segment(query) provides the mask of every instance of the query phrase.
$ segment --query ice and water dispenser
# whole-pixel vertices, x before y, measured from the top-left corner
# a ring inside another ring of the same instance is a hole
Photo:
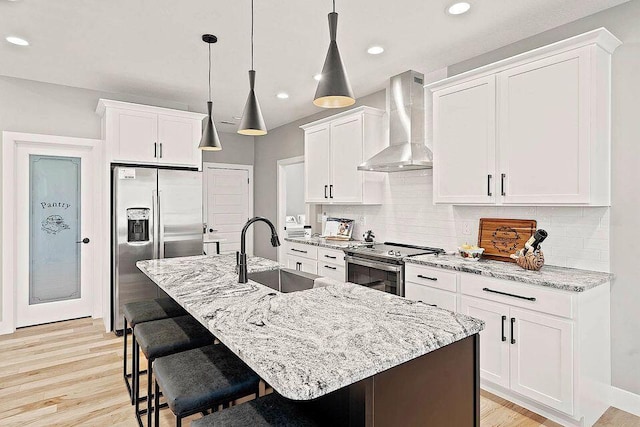
[[[129,243],[142,242],[149,242],[149,226],[150,208],[129,208],[127,211],[128,228],[127,239]]]

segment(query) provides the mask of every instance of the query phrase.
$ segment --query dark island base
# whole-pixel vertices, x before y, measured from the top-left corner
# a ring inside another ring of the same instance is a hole
[[[476,334],[454,343],[313,401],[297,403],[321,425],[353,427],[438,426],[480,426],[479,336]]]

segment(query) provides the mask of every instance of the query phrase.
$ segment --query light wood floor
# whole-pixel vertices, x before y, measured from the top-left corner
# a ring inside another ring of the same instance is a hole
[[[0,426],[136,426],[133,407],[130,405],[122,377],[122,338],[104,332],[101,320],[80,319],[71,321],[20,329],[15,334],[0,336]],[[481,411],[482,426],[520,427],[553,426],[558,425],[489,393],[482,392]],[[600,420],[598,426],[640,426],[640,418],[611,407]],[[162,416],[161,425],[175,425],[170,411],[166,409],[161,412]]]

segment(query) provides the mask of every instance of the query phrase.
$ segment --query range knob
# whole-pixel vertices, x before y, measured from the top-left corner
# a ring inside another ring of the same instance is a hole
[[[396,257],[400,257],[401,255],[400,251],[396,251],[395,254]]]
[[[394,256],[394,252],[393,250],[389,250],[387,254],[391,256]]]

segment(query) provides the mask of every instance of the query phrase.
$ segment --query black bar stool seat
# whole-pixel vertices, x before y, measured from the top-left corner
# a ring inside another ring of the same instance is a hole
[[[142,350],[148,361],[147,373],[148,377],[147,394],[147,405],[148,425],[151,425],[151,408],[153,368],[153,362],[156,358],[212,344],[214,340],[213,335],[193,317],[189,315],[182,316],[141,323],[136,326],[133,333],[135,338],[136,349],[134,353],[136,370],[139,368],[139,350]],[[134,381],[135,385],[134,398],[138,420],[141,425],[140,415],[146,412],[139,409],[139,377]]]
[[[312,427],[332,425],[325,422],[316,414],[307,408],[307,402],[296,402],[282,397],[275,393],[211,414],[191,422],[191,427],[243,427],[247,426],[258,427],[267,427],[271,426],[284,427]]]
[[[187,313],[180,305],[170,298],[158,298],[156,299],[140,301],[125,304],[123,308],[124,325],[123,326],[123,338],[124,344],[123,355],[124,359],[123,368],[123,375],[127,389],[130,395],[131,403],[134,404],[133,395],[133,386],[129,381],[133,374],[127,372],[127,345],[128,325],[133,329],[136,325],[145,322],[186,315]],[[131,350],[133,354],[135,348],[134,337],[132,339]]]
[[[176,417],[177,426],[181,425],[181,419],[187,416],[226,404],[239,398],[258,392],[260,379],[258,375],[231,351],[221,344],[215,344],[159,358],[155,360],[153,367],[156,383],[155,394],[156,398],[154,407],[158,406],[160,391],[165,398],[169,407]],[[158,427],[159,415],[156,411],[155,418]]]

